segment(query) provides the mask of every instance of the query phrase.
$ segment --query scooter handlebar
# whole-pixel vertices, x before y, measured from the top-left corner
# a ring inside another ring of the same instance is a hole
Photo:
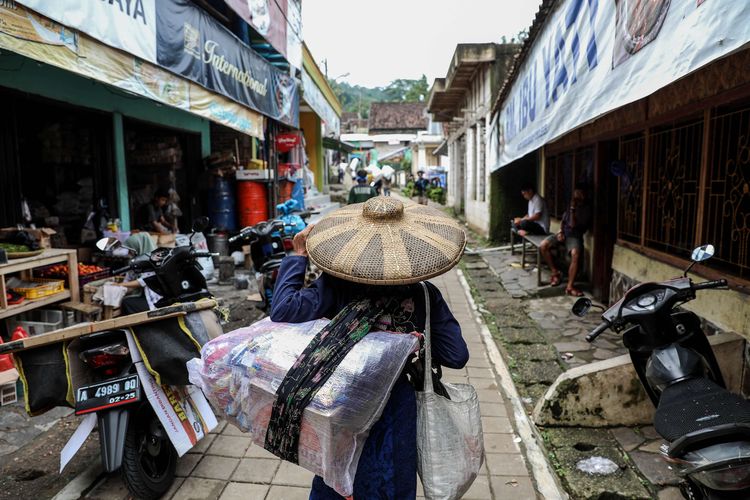
[[[610,323],[605,322],[600,323],[595,329],[585,336],[585,340],[590,343],[594,341],[597,337],[610,327]]]
[[[131,266],[129,265],[122,268],[117,269],[113,271],[113,274],[116,275],[122,274],[130,270],[131,268]]]
[[[693,290],[701,290],[706,289],[726,287],[727,285],[727,280],[723,279],[718,279],[720,280],[715,280],[709,281],[693,284]]]

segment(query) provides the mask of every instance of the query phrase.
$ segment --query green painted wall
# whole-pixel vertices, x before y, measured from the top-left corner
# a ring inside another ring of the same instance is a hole
[[[122,230],[127,231],[131,230],[130,223],[129,196],[125,151],[124,134],[123,118],[121,113],[115,112],[113,116],[114,154],[118,208],[118,212],[120,215]]]

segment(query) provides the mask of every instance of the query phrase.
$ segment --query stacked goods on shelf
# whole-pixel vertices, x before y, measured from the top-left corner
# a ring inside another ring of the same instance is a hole
[[[127,161],[129,165],[147,166],[148,165],[171,165],[177,168],[182,168],[182,158],[183,154],[181,146],[176,136],[164,136],[154,139],[152,138],[146,139],[142,137],[134,138],[131,137],[127,149]]]
[[[65,287],[65,281],[63,280],[38,278],[22,279],[16,277],[12,277],[6,281],[6,287],[11,290],[19,294],[23,295],[25,299],[33,300],[50,296],[64,291]]]
[[[41,147],[41,159],[43,163],[88,165],[92,163],[91,131],[86,128],[81,128],[74,118],[67,117],[61,121],[52,123],[42,128],[37,136]]]
[[[232,172],[236,169],[237,161],[233,152],[229,150],[225,150],[211,154],[204,159],[205,164],[209,169],[214,171],[218,175],[223,175],[220,173],[227,173]]]
[[[106,268],[95,265],[90,265],[79,263],[78,265],[79,285],[81,288],[88,283],[105,278],[111,275],[111,270]],[[62,279],[67,281],[69,274],[69,269],[67,264],[56,264],[40,269],[35,272],[39,277],[50,279]]]

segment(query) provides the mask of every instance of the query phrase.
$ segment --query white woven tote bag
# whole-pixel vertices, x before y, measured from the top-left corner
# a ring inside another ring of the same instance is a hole
[[[424,390],[417,393],[417,430],[418,470],[424,489],[425,497],[430,500],[451,500],[461,498],[470,487],[478,474],[484,460],[484,445],[478,397],[474,387],[468,384],[442,383],[451,399],[448,399],[435,393],[433,388],[431,358],[430,325],[430,298],[426,284],[421,282],[425,295],[426,313],[424,341],[425,352]]]

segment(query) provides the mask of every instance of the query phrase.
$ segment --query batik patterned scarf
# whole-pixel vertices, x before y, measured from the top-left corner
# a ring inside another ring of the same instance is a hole
[[[287,373],[277,391],[266,435],[264,448],[289,462],[298,463],[298,448],[303,412],[319,390],[327,381],[344,358],[358,342],[368,334],[378,318],[383,314],[396,309],[400,303],[398,298],[380,299],[381,300],[365,299],[353,301],[342,309],[327,326],[320,331],[310,342]]]

